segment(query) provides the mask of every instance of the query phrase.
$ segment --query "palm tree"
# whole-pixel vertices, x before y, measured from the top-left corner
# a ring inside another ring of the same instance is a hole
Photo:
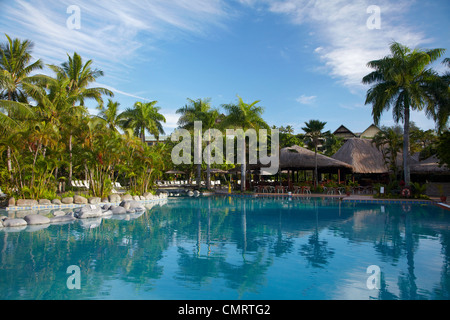
[[[146,103],[140,102],[136,102],[133,108],[128,108],[118,116],[121,118],[120,122],[123,128],[130,128],[134,129],[135,135],[141,138],[142,142],[145,143],[145,132],[146,130],[157,138],[157,141],[159,141],[159,135],[165,133],[161,122],[165,123],[166,121],[165,117],[161,114],[159,112],[161,108],[156,106],[157,101],[154,101]]]
[[[119,112],[119,108],[120,104],[119,102],[115,102],[108,98],[108,102],[106,108],[102,106],[97,107],[100,111],[101,112],[97,115],[104,120],[108,126],[112,131],[118,132],[117,126],[118,128],[121,120]]]
[[[30,74],[38,69],[42,69],[43,65],[41,59],[31,63],[32,57],[31,52],[34,45],[30,40],[11,39],[6,33],[5,35],[8,41],[0,46],[0,107],[7,113],[0,112],[0,125],[4,128],[10,130],[17,124],[13,119],[25,115],[31,115],[32,112],[28,104],[27,92],[23,85],[30,82],[34,79]],[[7,151],[7,165],[11,178],[11,183],[13,180],[12,168],[11,161],[11,150],[8,146]]]
[[[77,101],[84,107],[85,99],[95,99],[101,107],[103,104],[102,94],[110,96],[114,95],[110,90],[99,87],[90,88],[88,86],[96,81],[101,76],[103,76],[103,71],[96,69],[92,69],[91,66],[94,60],[89,60],[83,64],[83,61],[80,55],[75,52],[72,57],[68,55],[68,60],[60,65],[62,66],[49,65],[50,68],[56,73],[58,78],[64,78],[69,80],[67,87],[67,92],[77,96],[77,100],[73,102],[73,106]],[[70,159],[69,166],[69,184],[71,181],[73,172],[72,145],[73,133],[72,126],[68,126],[67,130],[72,130],[69,135],[69,155]],[[81,115],[76,113],[75,117],[79,117]],[[68,116],[70,119],[70,114]]]
[[[26,103],[28,102],[27,93],[22,84],[29,82],[33,79],[30,75],[33,72],[43,67],[43,63],[40,59],[30,64],[32,57],[31,52],[34,46],[33,42],[29,40],[12,39],[7,35],[8,42],[0,44],[0,88],[2,91],[0,97],[3,100]],[[24,105],[2,103],[2,107],[7,109],[10,106],[15,106],[19,108]]]
[[[194,130],[194,123],[199,120],[202,124],[202,132],[212,128],[216,128],[219,117],[219,113],[218,109],[211,108],[210,99],[198,99],[196,100],[188,99],[189,103],[183,107],[178,109],[176,113],[181,115],[178,121],[178,125],[182,128],[188,130]],[[210,162],[208,159],[207,164],[207,173],[206,186],[209,190],[210,186]],[[201,164],[197,164],[197,185],[200,186],[201,180]],[[199,135],[197,135],[198,141],[197,145],[199,149],[198,152],[201,152],[201,141],[202,137]]]
[[[264,111],[263,107],[256,105],[261,101],[257,100],[249,104],[244,102],[241,97],[238,96],[238,104],[226,104],[222,106],[228,113],[222,124],[223,127],[236,128],[243,129],[244,132],[249,129],[259,130],[260,129],[270,129],[266,122],[261,118]],[[245,191],[246,173],[246,161],[245,157],[246,149],[245,135],[242,141],[243,158],[241,161],[241,192]]]
[[[428,115],[432,117],[437,124],[437,131],[440,133],[448,129],[447,125],[450,114],[450,71],[446,71],[443,75],[439,77],[439,81],[435,82],[433,87],[431,88],[431,92],[435,98],[437,107],[431,110],[427,110]],[[450,58],[446,58],[443,60],[443,64],[450,68]]]
[[[442,55],[445,50],[441,49],[422,50],[418,49],[413,50],[394,41],[390,46],[391,54],[381,59],[370,61],[367,66],[375,70],[362,79],[363,84],[372,84],[372,87],[367,92],[365,104],[372,104],[372,113],[375,124],[378,124],[382,113],[392,107],[393,109],[393,117],[395,122],[403,121],[404,127],[403,152],[403,160],[404,178],[406,186],[410,184],[409,147],[409,141],[410,111],[415,110],[422,111],[425,107],[427,115],[432,115],[437,107],[437,104],[434,93],[430,88],[434,88],[441,82],[436,72],[427,67]]]
[[[80,55],[75,52],[72,57],[68,54],[68,60],[60,65],[62,66],[48,65],[52,70],[56,72],[58,76],[70,79],[67,89],[68,92],[74,92],[78,95],[78,99],[81,105],[84,105],[86,99],[95,99],[101,107],[103,104],[102,95],[114,96],[113,92],[105,88],[99,87],[90,88],[89,85],[95,82],[100,77],[104,75],[103,71],[98,69],[92,69],[91,67],[94,60],[89,60],[83,64],[83,61]]]
[[[385,163],[389,165],[390,169],[392,169],[396,178],[398,173],[397,164],[397,158],[398,154],[401,150],[402,140],[402,136],[398,133],[392,128],[382,128],[374,137],[371,144],[375,144],[378,150],[380,150],[383,156]]]
[[[326,122],[322,122],[318,120],[309,120],[311,121],[305,122],[305,127],[302,127],[302,129],[305,133],[305,138],[314,146],[315,158],[315,169],[314,173],[315,179],[315,185],[317,188],[318,184],[318,176],[317,153],[317,148],[320,143],[320,140],[323,138],[324,134],[322,131],[324,128],[326,124]]]

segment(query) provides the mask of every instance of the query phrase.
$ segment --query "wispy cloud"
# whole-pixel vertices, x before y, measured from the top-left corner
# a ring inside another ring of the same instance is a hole
[[[8,32],[11,36],[30,39],[35,42],[34,56],[41,58],[47,63],[58,64],[66,60],[66,53],[72,54],[75,50],[84,57],[92,58],[104,69],[118,71],[135,59],[145,59],[145,53],[155,49],[155,44],[158,40],[189,35],[206,36],[213,26],[224,27],[223,19],[227,17],[227,9],[223,2],[218,0],[192,0],[188,1],[178,0],[167,1],[163,0],[142,1],[134,0],[121,1],[117,0],[101,0],[97,1],[77,0],[37,0],[33,1],[17,0],[2,5],[0,17],[4,24],[8,26]],[[66,21],[71,14],[67,12],[67,8],[72,5],[79,6],[81,15],[81,30],[67,28]],[[145,38],[145,45],[141,40]]]
[[[317,96],[310,96],[302,95],[296,99],[296,101],[302,104],[307,105],[311,105],[315,103]]]
[[[96,82],[96,86],[105,88],[111,91],[115,94],[123,95],[129,97],[135,98],[140,100],[149,102],[153,100],[151,100],[131,93],[130,93],[122,91],[108,85]]]
[[[391,42],[396,41],[412,47],[425,44],[429,41],[423,33],[414,29],[413,25],[406,23],[408,10],[414,1],[402,0],[398,1],[380,0],[376,1],[380,9],[381,29],[369,29],[366,24],[371,14],[366,11],[369,6],[374,4],[372,0],[351,1],[347,0],[261,0],[258,5],[263,6],[270,12],[287,16],[293,24],[306,25],[314,29],[314,41],[318,42],[314,52],[320,59],[325,67],[327,73],[345,86],[356,91],[363,88],[361,81],[362,77],[371,71],[366,65],[368,61],[381,58],[389,53],[388,47]],[[249,4],[256,5],[251,0]],[[320,71],[324,68],[315,68]]]

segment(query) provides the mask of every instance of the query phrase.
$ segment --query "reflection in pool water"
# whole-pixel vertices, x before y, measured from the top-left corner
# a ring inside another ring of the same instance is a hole
[[[64,225],[52,225],[38,230],[26,229],[19,232],[0,230],[0,299],[450,299],[450,217],[448,212],[434,206],[410,206],[343,203],[332,199],[273,199],[213,197],[171,199],[162,206],[156,205],[143,214],[136,216],[117,216],[96,221],[78,221]],[[70,290],[67,286],[68,266],[78,266],[81,273],[81,289]],[[369,289],[367,268],[373,265],[380,267],[379,289]]]

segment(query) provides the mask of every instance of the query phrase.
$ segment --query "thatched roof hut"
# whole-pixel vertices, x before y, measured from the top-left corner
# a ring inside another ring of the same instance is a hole
[[[315,167],[315,152],[299,146],[295,145],[291,147],[282,148],[280,151],[280,169],[295,170],[313,170]],[[322,171],[343,169],[345,170],[352,171],[352,166],[346,163],[326,156],[321,154],[317,154],[317,159],[318,169]]]
[[[426,159],[413,164],[410,166],[410,170],[411,174],[427,174],[425,175],[434,174],[439,174],[448,175],[450,174],[450,170],[448,167],[444,166],[439,166],[439,161],[437,157],[433,156]]]
[[[389,172],[389,168],[385,163],[382,152],[373,144],[371,140],[357,138],[353,138],[346,141],[344,145],[332,156],[332,158],[346,163],[352,166],[354,173],[365,174],[380,174]],[[401,161],[401,154],[397,161],[400,165]]]

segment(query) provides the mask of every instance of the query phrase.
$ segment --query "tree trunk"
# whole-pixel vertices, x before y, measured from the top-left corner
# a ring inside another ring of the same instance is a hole
[[[68,180],[69,186],[71,186],[72,178],[72,174],[73,174],[72,170],[73,166],[72,155],[72,134],[70,134],[69,139],[69,176]]]
[[[317,145],[315,145],[315,169],[314,173],[315,177],[315,187],[319,186],[318,185],[318,172],[317,155]]]
[[[405,107],[404,122],[404,129],[403,150],[403,159],[404,177],[405,185],[408,186],[410,185],[410,176],[409,155],[409,142],[410,120],[410,111],[409,107]]]
[[[11,149],[9,145],[7,148],[7,168],[10,175],[11,188],[13,186],[14,182],[14,178],[12,170],[11,151]],[[11,101],[12,101],[12,95],[11,91],[8,91],[8,100]],[[8,117],[10,117],[10,113],[8,110]]]
[[[199,190],[201,187],[201,162],[203,162],[199,159],[202,159],[201,154],[202,138],[201,134],[197,134],[197,148],[196,152],[198,156],[200,163],[197,164],[197,186]]]
[[[209,137],[207,149],[208,150],[207,157],[207,169],[206,186],[209,191],[211,188],[210,176],[211,177],[210,171],[211,153],[210,147],[211,143],[211,138],[210,131],[208,131],[208,137]]]
[[[10,177],[11,187],[14,183],[14,178],[12,170],[11,152],[11,149],[8,145],[7,150],[7,168],[10,175]]]
[[[211,164],[207,163],[207,170],[206,183],[206,187],[209,191],[211,189],[210,174],[210,165]]]
[[[242,151],[241,166],[241,192],[244,192],[246,188],[246,149],[245,134],[244,137],[242,141],[243,145]]]

